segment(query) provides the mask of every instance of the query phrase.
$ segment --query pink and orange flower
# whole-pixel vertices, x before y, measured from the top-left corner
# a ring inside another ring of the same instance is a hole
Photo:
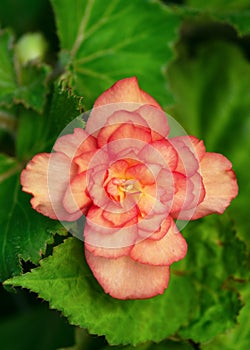
[[[92,110],[85,129],[75,128],[73,133],[62,136],[57,140],[51,154],[45,153],[36,155],[28,164],[21,174],[21,183],[24,191],[33,195],[31,202],[33,208],[42,214],[61,221],[74,221],[85,215],[84,241],[86,261],[105,292],[118,299],[137,299],[148,298],[163,293],[168,286],[171,264],[183,258],[187,251],[186,241],[176,227],[175,220],[194,220],[212,213],[223,213],[238,191],[237,182],[230,161],[220,154],[206,152],[203,142],[192,136],[181,136],[169,138],[169,125],[165,114],[157,102],[150,96],[139,88],[137,79],[133,77],[119,81],[97,99]]]

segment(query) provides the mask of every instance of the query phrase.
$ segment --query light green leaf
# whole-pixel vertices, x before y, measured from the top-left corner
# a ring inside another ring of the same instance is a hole
[[[15,61],[13,37],[9,31],[0,31],[0,53],[1,57],[0,64],[0,105],[10,106],[14,103],[16,104],[21,103],[28,108],[32,108],[38,112],[42,112],[45,103],[45,99],[47,91],[46,81],[50,70],[46,65],[36,65],[35,63],[31,63],[25,66],[19,66],[17,61]]]
[[[239,195],[232,203],[229,210],[241,235],[247,241],[250,248],[249,223],[249,204],[250,188],[249,175],[245,165],[249,163],[250,145],[250,91],[249,87],[250,65],[238,47],[222,42],[215,42],[200,47],[196,57],[184,57],[177,60],[169,70],[168,78],[177,102],[172,113],[181,123],[188,132],[204,140],[207,150],[222,153],[230,159],[237,176],[240,190]]]
[[[193,313],[188,324],[179,331],[179,335],[187,339],[192,339],[196,342],[205,342],[235,325],[239,311],[242,306],[238,296],[237,290],[231,288],[230,283],[230,279],[242,279],[247,277],[246,252],[245,245],[237,236],[233,226],[225,215],[221,217],[211,216],[203,219],[198,222],[193,222],[189,224],[185,230],[185,235],[187,239],[189,247],[187,256],[179,265],[180,271],[188,275],[190,280],[194,283],[196,290],[196,303],[193,308]]]
[[[20,164],[15,160],[4,155],[0,155],[0,224],[1,228],[0,235],[0,280],[3,281],[11,276],[22,273],[21,263],[21,259],[25,261],[31,260],[34,264],[40,260],[46,249],[47,244],[53,242],[53,234],[57,233],[63,235],[67,233],[57,221],[53,221],[39,214],[31,208],[29,201],[30,196],[22,192],[20,188]]]
[[[123,0],[112,0],[107,2],[100,0],[51,0],[54,9],[61,46],[61,62],[66,67],[66,71],[62,78],[79,95],[84,96],[86,108],[90,108],[97,97],[105,90],[118,80],[130,76],[138,76],[141,87],[153,96],[164,105],[172,101],[163,76],[165,66],[173,57],[173,44],[178,38],[177,33],[180,23],[178,16],[168,8],[156,1],[142,0],[127,0],[125,4]]]
[[[51,307],[60,310],[68,318],[70,323],[86,328],[91,333],[105,336],[110,344],[131,344],[135,345],[148,340],[160,341],[174,333],[187,318],[195,298],[193,289],[186,277],[172,276],[169,288],[163,295],[146,300],[129,300],[123,301],[115,299],[104,293],[102,289],[94,278],[85,261],[83,250],[83,243],[74,238],[69,238],[62,244],[54,249],[53,255],[40,262],[41,267],[34,269],[29,273],[14,278],[6,282],[7,285],[20,286],[27,288],[37,293],[42,298],[49,301]]]
[[[250,320],[249,316],[250,312],[250,305],[249,301],[250,299],[250,295],[249,284],[247,285],[243,285],[241,289],[241,294],[246,305],[242,309],[238,318],[238,322],[237,326],[230,331],[224,334],[220,335],[213,339],[213,341],[202,345],[201,348],[203,350],[222,350],[220,349],[227,350],[244,350],[248,349],[249,345],[250,335]]]
[[[171,340],[167,340],[157,344],[155,343],[145,343],[141,345],[134,347],[135,346],[121,347],[113,347],[112,350],[194,350],[194,347],[188,342],[175,341]],[[78,349],[71,349],[74,350],[84,350],[84,348],[80,348]],[[102,350],[106,350],[110,349],[110,347],[106,347]],[[65,349],[68,350],[72,350],[70,349]]]

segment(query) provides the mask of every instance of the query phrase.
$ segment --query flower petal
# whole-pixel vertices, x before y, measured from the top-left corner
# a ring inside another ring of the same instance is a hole
[[[129,257],[122,257],[114,259],[109,258],[97,257],[92,254],[86,249],[85,254],[87,262],[95,277],[103,288],[106,293],[110,294],[113,298],[122,299],[141,299],[150,298],[159,294],[162,294],[167,287],[170,275],[170,271],[168,266],[153,266],[137,263]]]
[[[176,171],[183,174],[187,177],[189,177],[195,174],[199,169],[199,162],[198,153],[196,153],[196,149],[192,141],[192,140],[193,139],[188,136],[182,136],[178,137],[175,137],[169,140],[169,141],[174,148],[178,155],[178,161],[177,166],[175,170]]]
[[[151,134],[150,129],[129,123],[126,123],[119,125],[119,127],[113,132],[108,141],[110,142],[123,139],[129,139],[131,143],[134,140],[140,140],[145,143],[147,144],[152,141],[151,140]]]
[[[87,189],[87,185],[86,172],[77,175],[73,178],[70,184],[67,189],[64,197],[63,202],[65,208],[69,213],[73,213],[80,210],[84,213],[86,213],[88,209],[92,202],[86,191]]]
[[[75,128],[73,134],[70,134],[64,135],[58,138],[53,148],[56,152],[60,152],[65,154],[66,155],[71,159],[78,156],[82,153],[84,153],[97,150],[96,149],[96,140],[93,136],[89,135],[86,131],[80,128]]]
[[[123,110],[130,111],[134,111],[144,104],[154,106],[162,111],[162,109],[159,104],[149,95],[145,92],[139,88],[138,82],[136,77],[131,77],[120,80],[107,90],[97,99],[91,112],[90,118],[88,120],[86,126],[86,131],[90,134],[94,134],[104,126],[107,122],[107,120],[114,112]]]
[[[235,174],[232,169],[232,164],[227,158],[220,154],[207,152],[203,157],[200,163],[200,168],[206,194],[204,199],[198,206],[191,219],[197,219],[206,215],[213,213],[217,213],[222,214],[229,205],[232,199],[236,197],[238,193],[238,187],[236,179]]]
[[[100,95],[98,99],[95,101],[94,108],[97,107],[108,104],[124,102],[131,102],[143,104],[147,104],[155,106],[160,109],[161,109],[160,105],[148,94],[139,88],[138,81],[136,77],[129,77],[131,78],[126,78],[118,81],[110,88]]]
[[[53,219],[69,221],[73,221],[79,218],[83,214],[79,211],[72,214],[66,211],[62,203],[64,195],[71,178],[76,173],[76,168],[71,163],[70,159],[62,153],[54,153],[50,154],[44,153],[35,156],[28,164],[26,168],[22,171],[21,178],[21,183],[25,192],[31,193],[33,197],[31,200],[32,207],[40,213]]]
[[[154,140],[158,140],[166,138],[169,132],[169,127],[167,118],[165,112],[161,110],[155,106],[149,105],[148,104],[140,107],[135,111],[147,122],[147,124],[151,130],[152,138]]]
[[[87,214],[87,218],[86,223],[84,230],[84,238],[87,244],[97,247],[108,249],[110,248],[114,249],[118,249],[126,247],[129,247],[134,244],[137,236],[137,217],[136,213],[132,211],[124,214],[114,213],[106,211],[98,207],[92,206],[89,210]]]
[[[131,258],[140,263],[154,265],[169,265],[185,257],[187,250],[187,244],[183,236],[179,233],[177,228],[172,218],[168,217],[161,225],[161,230],[166,232],[162,239],[154,240],[149,238],[142,241],[134,245],[134,246],[130,253]],[[169,220],[170,222],[170,228],[169,225]]]

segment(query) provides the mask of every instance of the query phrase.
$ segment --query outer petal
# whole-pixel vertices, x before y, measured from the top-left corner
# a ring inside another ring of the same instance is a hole
[[[71,159],[78,156],[82,153],[86,153],[91,151],[95,151],[97,147],[96,144],[96,139],[92,136],[88,134],[85,130],[79,128],[75,128],[73,134],[69,134],[59,137],[56,142],[53,148],[54,148],[55,151],[64,153],[66,155]]]
[[[76,171],[75,167],[72,167],[70,159],[62,153],[54,153],[50,154],[44,153],[35,156],[28,164],[21,174],[21,183],[25,192],[31,193],[33,197],[31,200],[32,207],[40,213],[53,219],[69,221],[73,221],[79,218],[83,214],[79,211],[72,214],[67,212],[63,206],[63,198],[71,177],[73,176]]]
[[[164,237],[159,240],[153,240],[149,238],[136,244],[133,248],[130,253],[131,258],[138,262],[145,264],[154,265],[169,265],[176,261],[180,260],[186,255],[187,249],[187,244],[183,236],[179,233],[177,228],[172,218],[168,217],[162,225],[162,232],[166,229]],[[169,228],[169,220],[171,225]]]
[[[87,250],[85,250],[86,260],[94,275],[106,293],[110,294],[113,298],[122,299],[140,299],[149,298],[163,293],[166,288],[167,288],[170,274],[169,267],[167,266],[153,266],[141,264],[136,262],[129,257],[122,257],[115,259],[99,257],[94,256]]]
[[[221,154],[207,152],[203,157],[200,163],[200,167],[206,194],[204,199],[198,206],[191,219],[197,219],[204,216],[208,215],[212,213],[223,213],[230,203],[232,199],[236,197],[238,193],[238,187],[235,175],[232,169],[232,165],[230,161]]]
[[[160,105],[148,94],[139,88],[138,81],[136,77],[129,77],[131,78],[126,78],[118,81],[110,88],[102,94],[99,97],[95,102],[94,107],[98,107],[104,105],[114,103],[127,102],[131,102],[143,104],[147,104],[155,106],[160,109],[161,109]]]
[[[95,102],[94,107],[88,120],[86,126],[86,131],[90,134],[95,134],[99,130],[106,124],[107,120],[114,112],[123,110],[130,111],[134,111],[142,105],[148,104],[157,108],[161,110],[160,105],[149,95],[145,92],[139,88],[137,78],[135,77],[131,77],[119,81],[101,95]]]
[[[95,247],[105,248],[107,251],[109,248],[116,249],[121,249],[119,248],[129,247],[134,244],[137,236],[137,216],[135,211],[120,214],[116,212],[107,212],[100,208],[93,206],[88,211],[86,224],[84,230],[84,238],[87,244],[91,245]]]

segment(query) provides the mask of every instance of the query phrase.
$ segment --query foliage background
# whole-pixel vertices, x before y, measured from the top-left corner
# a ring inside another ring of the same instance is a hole
[[[4,284],[0,290],[0,330],[1,348],[5,350],[26,349],[47,350],[68,348],[72,350],[93,349],[107,349],[111,345],[116,349],[160,350],[164,349],[247,350],[250,342],[249,229],[249,206],[250,186],[248,169],[250,150],[250,2],[246,0],[213,0],[206,2],[199,0],[172,1],[122,0],[103,1],[98,0],[1,0],[0,7],[0,179],[0,278]],[[173,265],[171,283],[165,294],[148,301],[115,301],[104,294],[93,278],[84,261],[82,243],[70,237],[60,224],[35,213],[29,206],[30,197],[20,191],[19,176],[22,167],[36,153],[50,150],[58,134],[69,121],[91,106],[98,95],[119,79],[131,75],[137,75],[141,87],[157,99],[171,115],[181,123],[187,132],[205,140],[207,150],[222,153],[232,161],[239,182],[240,192],[226,213],[219,217],[212,216],[187,225],[183,233],[189,244],[189,252],[184,260]],[[49,46],[45,58],[22,64],[17,42],[27,32],[42,32]],[[20,286],[27,289],[16,288],[14,293],[12,286]]]

